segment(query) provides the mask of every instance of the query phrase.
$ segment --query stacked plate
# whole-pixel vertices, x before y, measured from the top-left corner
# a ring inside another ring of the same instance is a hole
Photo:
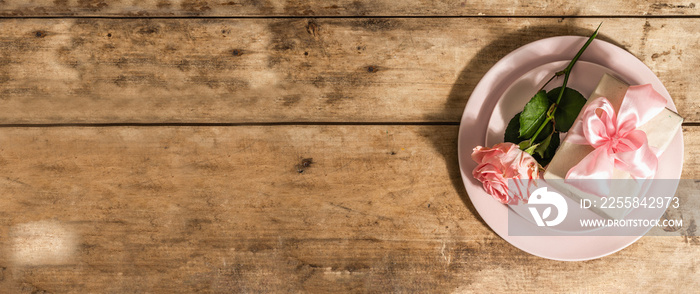
[[[637,241],[641,236],[509,236],[508,231],[508,206],[499,203],[484,191],[481,184],[471,176],[476,164],[470,157],[473,148],[479,145],[490,146],[503,141],[503,134],[510,119],[519,112],[544,82],[556,72],[562,70],[587,40],[585,37],[563,36],[544,39],[528,44],[510,53],[495,64],[478,83],[467,102],[460,124],[458,147],[461,174],[468,194],[477,211],[489,226],[506,241],[526,252],[548,259],[573,261],[594,259],[605,256],[620,250]],[[651,70],[638,59],[623,49],[601,40],[594,40],[581,57],[574,67],[567,86],[577,90],[585,97],[589,96],[606,72],[632,85],[650,84],[667,99],[667,108],[676,111],[675,106],[667,90]],[[659,159],[659,166],[655,179],[680,179],[683,160],[683,144],[682,131],[678,131],[672,143]],[[547,90],[562,85],[559,81],[548,84]],[[522,221],[537,226],[524,217]]]

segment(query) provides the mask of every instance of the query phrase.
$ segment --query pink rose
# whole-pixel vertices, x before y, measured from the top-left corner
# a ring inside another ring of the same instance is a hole
[[[473,171],[474,178],[482,182],[484,189],[498,201],[505,204],[517,204],[518,198],[525,199],[522,195],[509,195],[508,188],[508,179],[517,179],[530,181],[539,178],[539,166],[536,160],[529,154],[519,149],[518,145],[506,142],[497,144],[490,148],[479,146],[473,149],[472,158],[478,165]]]

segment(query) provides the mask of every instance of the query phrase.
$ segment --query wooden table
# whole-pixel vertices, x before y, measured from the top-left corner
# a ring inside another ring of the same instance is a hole
[[[0,0],[0,182],[0,287],[4,293],[343,292],[461,292],[584,291],[685,292],[700,288],[700,240],[696,237],[646,237],[620,252],[601,259],[584,262],[556,262],[532,256],[509,245],[480,220],[464,189],[457,161],[457,132],[461,114],[474,85],[497,60],[516,48],[534,40],[559,35],[588,35],[603,20],[601,39],[620,45],[648,65],[667,87],[686,122],[684,126],[685,153],[684,178],[700,177],[700,99],[700,17],[696,3],[616,0],[507,2],[499,1],[391,1],[162,0],[156,1],[49,0]]]

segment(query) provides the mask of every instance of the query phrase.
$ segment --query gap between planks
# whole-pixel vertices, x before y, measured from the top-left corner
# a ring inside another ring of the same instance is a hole
[[[391,126],[459,126],[461,122],[252,122],[248,123],[67,123],[45,124],[0,124],[0,128],[43,128],[66,127],[227,127],[250,126],[384,126],[382,125]],[[682,127],[696,127],[700,126],[700,122],[683,122]]]
[[[292,15],[284,16],[115,16],[93,15],[72,16],[68,15],[62,16],[0,16],[0,19],[449,19],[504,18],[527,19],[595,19],[599,18],[622,19],[660,19],[687,18],[691,19],[700,18],[700,15],[540,15],[536,16],[518,15],[434,15],[436,16],[422,15],[407,16],[393,15],[363,16],[334,16],[330,15],[306,16],[296,16]]]
[[[365,125],[370,126],[380,126],[384,125],[391,126],[447,126],[455,126],[461,124],[458,122],[249,122],[247,123],[65,123],[43,124],[0,124],[0,128],[41,128],[64,127],[219,127],[252,126],[361,126]]]

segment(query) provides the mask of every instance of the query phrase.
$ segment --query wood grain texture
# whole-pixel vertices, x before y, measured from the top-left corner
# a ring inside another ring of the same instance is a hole
[[[677,237],[646,237],[620,252],[599,260],[571,263],[550,261],[532,256],[509,245],[479,220],[464,191],[456,164],[457,126],[297,126],[249,127],[102,127],[0,128],[0,181],[4,189],[0,202],[0,288],[13,293],[178,293],[285,292],[517,292],[542,290],[576,292],[588,291],[680,292],[700,286],[697,276],[700,265],[700,240]],[[700,127],[685,127],[686,161],[684,176],[698,175],[698,157],[689,147],[700,141]]]
[[[0,3],[0,15],[5,16],[121,16],[132,17],[155,16],[441,16],[445,15],[458,16],[483,16],[487,15],[508,16],[543,16],[618,15],[635,16],[658,15],[698,15],[696,3],[687,1],[643,0],[626,1],[622,0],[605,1],[601,0],[593,0],[584,2],[559,0],[551,1],[490,1],[482,0],[472,1],[454,0],[432,1],[409,0],[405,1],[377,0],[304,1],[292,0],[170,0],[118,1],[96,0],[37,0],[33,1],[5,0]]]
[[[698,52],[700,19],[476,19],[198,19],[185,21],[173,19],[13,19],[0,21],[0,91],[4,111],[0,123],[229,122],[413,122],[417,121],[458,122],[470,93],[478,81],[496,61],[520,46],[542,38],[560,35],[588,35],[601,21],[605,21],[601,37],[628,50],[648,65],[665,84],[687,122],[699,122],[698,102],[700,79],[693,71],[700,66]]]

